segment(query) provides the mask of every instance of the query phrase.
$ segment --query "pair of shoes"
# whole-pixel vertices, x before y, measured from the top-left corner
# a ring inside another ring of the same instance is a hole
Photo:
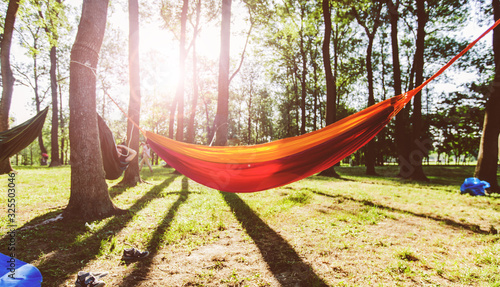
[[[122,259],[125,260],[138,260],[146,257],[150,254],[149,253],[148,251],[144,251],[142,252],[134,248],[126,248],[123,250],[123,254]]]
[[[79,271],[77,277],[75,284],[76,287],[100,287],[105,286],[105,282],[104,282],[100,280],[99,279],[109,274],[107,273],[109,272],[99,272],[93,273],[91,272]]]

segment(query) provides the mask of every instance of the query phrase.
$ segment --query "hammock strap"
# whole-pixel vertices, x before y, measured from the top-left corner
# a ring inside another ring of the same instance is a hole
[[[129,148],[130,148],[131,140],[132,140],[132,136],[134,128],[134,126],[133,124],[131,130],[130,134],[129,141],[126,146],[128,148]],[[119,148],[118,150],[117,148],[118,153],[122,156],[127,156],[127,158],[130,154],[130,150],[128,149],[127,149],[127,152],[125,154],[120,152]]]
[[[111,101],[112,101],[131,123],[135,126],[144,134],[144,132],[139,126],[136,122],[129,117],[127,112],[125,112],[123,108],[107,93],[105,91],[106,96],[108,96]],[[90,66],[90,64],[86,64],[76,61],[71,60],[73,61],[70,62],[78,64],[91,70],[96,78],[97,78],[97,73],[95,69]],[[129,147],[130,145],[130,141],[128,145]]]
[[[495,23],[482,34],[475,40],[470,43],[469,44],[469,45],[458,54],[452,58],[449,62],[440,69],[432,76],[426,80],[426,81],[416,88],[415,87],[415,92],[419,92],[420,91],[430,82],[440,75],[459,58],[462,56],[468,51],[480,40],[487,34],[495,28],[500,24],[500,19],[498,19]]]

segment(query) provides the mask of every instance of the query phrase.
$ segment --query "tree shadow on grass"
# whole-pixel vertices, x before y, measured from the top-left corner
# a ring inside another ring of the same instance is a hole
[[[315,273],[313,269],[308,263],[304,262],[290,244],[260,218],[254,212],[238,195],[231,193],[221,192],[224,199],[230,207],[232,212],[255,243],[259,249],[262,256],[268,265],[270,270],[281,285],[286,286],[316,286],[328,286],[326,282]]]
[[[169,177],[173,175],[168,170],[160,169],[155,169],[155,173],[153,174],[149,172],[149,170],[145,172],[147,173],[141,172],[141,180],[143,180],[143,183],[150,184],[152,184],[146,180],[150,180],[154,177],[161,178]],[[111,198],[114,198],[125,192],[128,188],[132,188],[135,186],[131,186],[124,184],[122,184],[120,179],[120,181],[118,181],[113,185],[109,188],[109,193]]]
[[[389,206],[382,205],[369,200],[364,199],[362,200],[351,197],[344,195],[333,195],[309,189],[313,193],[327,197],[336,198],[341,198],[352,201],[357,202],[366,206],[374,207],[389,211],[394,212],[405,214],[409,214],[413,216],[430,219],[436,221],[440,222],[452,227],[460,229],[464,229],[478,234],[495,234],[498,232],[495,230],[488,230],[490,231],[483,230],[477,225],[454,221],[454,220],[433,215],[424,213],[417,213],[412,211],[394,208]]]
[[[46,283],[44,286],[58,286],[71,277],[87,265],[89,261],[96,259],[99,254],[103,240],[110,240],[132,220],[134,213],[146,208],[149,203],[156,198],[162,197],[161,192],[175,180],[176,176],[171,176],[160,184],[153,187],[130,207],[128,213],[120,216],[115,216],[106,224],[103,227],[86,237],[87,231],[82,223],[72,222],[59,222],[20,232],[19,236],[20,240],[17,248],[20,259],[31,263],[44,255],[44,258],[36,266],[41,272]],[[1,239],[5,242],[6,236]]]
[[[140,282],[147,279],[147,275],[151,270],[154,258],[157,254],[163,242],[164,234],[168,231],[175,216],[180,206],[187,201],[189,193],[188,180],[185,176],[182,180],[182,188],[176,201],[170,208],[159,225],[157,227],[155,231],[147,245],[146,249],[150,252],[149,256],[139,261],[134,267],[134,271],[124,278],[123,277],[122,283],[117,285],[125,287],[130,286],[135,286]]]
[[[338,176],[340,177],[332,177],[322,176],[321,174],[317,174],[307,178],[308,180],[319,181],[339,181],[348,181],[355,182],[355,180],[347,178],[341,175]]]
[[[141,179],[142,179],[147,182],[147,181],[152,179],[156,177],[156,178],[160,176],[170,176],[174,170],[175,169],[169,168],[165,168],[158,166],[153,165],[153,173],[150,172],[148,166],[144,165],[142,170],[140,172]],[[177,176],[182,176],[182,174],[178,173]]]
[[[113,199],[118,196],[122,194],[129,189],[134,187],[127,186],[121,185],[116,184],[118,185],[111,186],[113,187],[108,188],[110,197]]]
[[[44,221],[51,219],[55,219],[57,216],[61,215],[67,205],[61,205],[63,206],[51,207],[51,211],[40,215],[32,219],[28,222],[26,222],[23,226],[19,227],[18,231],[27,230],[38,226],[44,223]],[[110,198],[114,199],[116,197],[122,194],[132,187],[119,185],[118,184],[108,188],[109,192]],[[171,174],[166,176],[172,176]]]
[[[444,190],[448,192],[455,192],[460,189],[460,187],[466,177],[453,176],[453,175],[448,178],[443,176],[436,177],[431,174],[427,175],[431,182],[425,182],[408,179],[405,179],[396,175],[392,176],[383,175],[370,177],[370,176],[355,175],[355,179],[343,177],[337,178],[332,178],[316,175],[308,177],[307,180],[313,181],[328,182],[353,182],[367,184],[375,184],[381,186],[397,186],[408,185],[417,188],[423,188],[431,190]],[[500,194],[493,194],[488,195],[488,199],[492,201],[500,201]],[[289,185],[284,188],[295,189]],[[312,190],[309,187],[304,189]],[[382,180],[376,180],[378,179],[384,179]]]
[[[61,215],[65,207],[66,206],[61,206],[59,207],[51,208],[52,210],[50,211],[35,217],[21,227],[18,228],[18,231],[27,230],[34,228],[40,224],[47,220],[56,218],[59,215]]]
[[[149,170],[149,168],[148,170],[146,165],[146,167],[147,171],[141,171],[140,173],[141,179],[145,181],[146,182],[154,177],[158,175],[158,171],[157,171],[155,170],[152,174]],[[157,172],[155,174],[155,171]]]

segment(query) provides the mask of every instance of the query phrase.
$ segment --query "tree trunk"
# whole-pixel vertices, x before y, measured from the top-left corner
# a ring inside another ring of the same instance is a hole
[[[301,83],[301,99],[300,101],[301,119],[300,134],[305,134],[306,132],[306,111],[307,81],[306,83],[307,75],[307,55],[303,46],[303,38],[301,41],[302,69],[302,71],[300,79]]]
[[[58,102],[58,96],[57,91],[58,87],[56,69],[57,71],[57,50],[56,45],[51,42],[50,57],[50,61],[51,65],[50,70],[51,94],[52,102],[52,116],[51,139],[51,162],[50,167],[56,166],[60,166],[62,163],[59,157],[59,146],[58,139],[59,125]],[[56,31],[57,27],[54,24],[52,20],[53,17],[58,17],[57,11],[55,15],[50,15],[51,11],[48,9],[51,7],[47,7],[47,16],[49,17],[44,17],[41,8],[39,11],[39,16],[50,24],[50,28],[46,24],[44,28],[45,32],[49,38],[53,41],[57,42],[58,38],[58,35]],[[58,3],[61,3],[61,0],[57,0]]]
[[[482,180],[489,182],[491,187],[488,192],[495,193],[500,193],[500,188],[497,179],[498,160],[499,148],[498,144],[500,131],[500,113],[497,112],[500,110],[500,31],[498,27],[493,30],[493,46],[495,65],[495,76],[492,84],[491,85],[489,98],[486,107],[482,136],[481,138],[479,154],[474,176]],[[500,18],[500,0],[493,0],[492,3],[495,22]]]
[[[70,74],[70,124],[69,128],[71,159],[71,191],[69,203],[63,214],[64,218],[89,221],[110,216],[116,214],[119,210],[112,202],[109,195],[104,172],[98,132],[96,106],[96,76],[95,72],[105,29],[107,16],[108,0],[87,0],[83,2],[82,14],[75,41],[71,51]]]
[[[337,95],[336,78],[332,72],[330,56],[330,39],[332,32],[331,12],[329,2],[329,0],[322,0],[323,11],[323,15],[325,23],[325,31],[323,43],[322,48],[326,82],[327,93],[326,114],[326,125],[329,125],[335,122],[336,118],[336,108]],[[339,177],[333,166],[321,172],[319,175],[323,176],[334,177]]]
[[[10,53],[12,38],[16,16],[19,6],[19,1],[15,0],[10,0],[5,18],[3,37],[0,48],[1,71],[2,77],[2,97],[0,103],[0,131],[4,131],[9,129],[9,114],[13,90],[15,79],[12,72],[10,64]],[[4,174],[10,172],[12,169],[9,158],[0,162],[0,174]]]
[[[390,17],[391,33],[391,43],[392,51],[394,91],[396,97],[402,93],[401,69],[399,55],[398,25],[399,13],[398,14],[399,0],[397,0],[395,5],[391,0],[387,0],[386,3],[387,3]],[[408,109],[406,107],[396,115],[395,124],[395,139],[399,161],[399,176],[404,177],[407,167],[402,163],[408,162],[409,152],[409,135],[407,132],[409,128],[407,124],[408,120]]]
[[[215,145],[219,146],[223,146],[227,144],[228,128],[228,115],[229,111],[228,107],[229,103],[229,75],[230,53],[230,32],[231,8],[232,0],[222,0],[222,10],[221,33],[221,46],[219,64],[218,93],[217,113],[214,121]]]
[[[291,130],[291,136],[295,136],[300,134],[300,128],[299,124],[300,120],[300,116],[299,109],[301,100],[300,99],[298,82],[300,81],[299,70],[298,66],[296,62],[294,62],[294,71],[292,77],[293,84],[294,88],[294,95],[295,95],[293,108],[295,119],[294,127],[295,131]]]
[[[67,163],[67,159],[65,156],[65,138],[64,127],[65,129],[64,123],[65,125],[63,114],[63,105],[61,84],[58,84],[59,92],[59,113],[60,123],[61,135],[60,156],[60,161],[62,165],[68,164]]]
[[[368,90],[369,94],[368,99],[368,106],[375,105],[374,92],[373,77],[372,56],[373,44],[375,35],[380,24],[380,14],[382,6],[379,2],[375,8],[373,18],[374,23],[371,31],[363,20],[354,8],[352,10],[359,24],[364,28],[367,35],[369,41],[366,54],[366,62],[368,86]],[[374,138],[366,146],[365,151],[365,155],[366,175],[376,175],[375,168],[376,152]]]
[[[375,104],[374,93],[373,75],[372,58],[372,53],[375,31],[376,33],[376,28],[374,28],[373,33],[368,35],[369,39],[369,43],[367,48],[366,61],[367,75],[369,96],[368,97],[368,106],[371,106]],[[366,175],[378,175],[375,171],[375,162],[376,156],[375,139],[374,137],[367,145],[365,149],[365,155]]]
[[[422,164],[423,157],[427,152],[427,150],[422,150],[421,147],[423,130],[422,129],[421,92],[418,92],[413,99],[413,115],[412,124],[413,122],[412,138],[413,142],[411,144],[412,152],[410,152],[408,160],[411,165],[411,172],[409,177],[414,180],[423,181],[429,181],[423,171]],[[418,21],[416,45],[416,49],[414,58],[415,86],[416,87],[423,83],[424,54],[425,46],[425,26],[428,20],[428,16],[425,10],[425,0],[417,0],[417,13]]]
[[[129,0],[129,70],[130,92],[128,112],[129,118],[139,126],[140,120],[141,97],[140,88],[140,76],[139,53],[139,11],[138,0]],[[134,186],[138,183],[142,182],[139,171],[139,156],[136,156],[131,162],[125,172],[124,176],[120,184],[128,186]],[[127,142],[131,142],[129,147],[138,152],[139,152],[139,129],[130,121],[128,121],[127,130]]]
[[[179,50],[180,55],[179,62],[179,78],[176,90],[176,94],[170,108],[169,123],[169,137],[173,139],[174,138],[175,122],[175,113],[177,108],[177,133],[175,139],[182,142],[184,135],[183,136],[184,122],[183,124],[184,116],[184,97],[185,75],[185,60],[187,56],[187,50],[185,49],[186,33],[187,12],[188,8],[188,0],[183,0],[183,4],[181,12],[181,30]]]
[[[186,37],[186,27],[188,7],[189,0],[184,0],[183,3],[181,15],[181,26],[180,49],[180,63],[179,65],[180,69],[179,82],[176,95],[177,99],[177,124],[176,141],[184,141],[184,99],[185,77],[185,64],[187,56],[187,51],[185,47]]]
[[[201,10],[201,0],[198,0],[196,6],[196,22],[194,27],[193,42],[193,96],[191,104],[191,108],[188,126],[187,129],[187,142],[194,143],[195,139],[195,119],[198,101],[199,95],[198,73],[197,62],[197,55],[196,48],[198,33],[199,25]]]
[[[338,95],[337,90],[337,83],[339,68],[339,57],[340,45],[341,37],[339,34],[339,30],[340,28],[338,24],[336,24],[336,28],[334,33],[332,33],[333,37],[333,46],[334,52],[333,61],[334,59],[333,66],[333,77],[335,85],[334,86],[335,90],[336,103],[333,104],[335,108],[334,113],[335,111],[335,115],[334,122],[336,119],[336,112],[337,108],[340,104],[340,95]]]
[[[36,111],[38,114],[41,110],[41,101],[39,94],[39,83],[38,85],[40,75],[38,72],[38,56],[35,52],[35,54],[33,54],[33,72],[34,84],[33,91],[34,89],[35,101]],[[43,139],[43,131],[41,130],[38,137],[38,140],[40,151],[42,154],[47,152]],[[33,45],[33,49],[38,50],[38,37],[39,36],[35,37]],[[45,160],[41,161],[41,165],[45,165],[48,163]],[[36,34],[38,35],[38,29]]]
[[[58,134],[59,130],[59,118],[58,105],[57,82],[56,68],[57,62],[57,54],[56,46],[52,46],[50,52],[51,67],[50,70],[51,90],[52,100],[52,116],[51,139],[51,160],[50,167],[59,166],[61,165],[59,154],[59,138]]]
[[[304,46],[304,30],[303,23],[305,15],[305,10],[303,5],[301,5],[301,28],[299,32],[300,42],[300,51],[302,63],[302,68],[300,80],[301,84],[301,96],[300,101],[301,119],[300,134],[306,134],[306,111],[307,81],[307,56],[306,49]]]
[[[206,139],[208,144],[210,145],[214,139],[214,134],[212,129],[211,128],[210,121],[209,106],[206,97],[202,97],[204,106],[205,107],[205,111],[206,127],[207,137]]]
[[[170,110],[169,121],[169,130],[168,137],[172,139],[174,138],[175,122],[175,113],[177,106],[177,96],[175,96],[171,104]]]
[[[317,126],[318,110],[319,90],[320,90],[318,86],[318,65],[317,61],[318,55],[318,50],[314,49],[310,49],[311,64],[313,69],[313,85],[312,89],[313,89],[312,93],[313,99],[313,130],[318,130]]]
[[[252,144],[252,118],[253,120],[252,111],[253,113],[252,106],[253,93],[251,90],[248,96],[248,110],[247,129],[247,135],[248,133],[247,140],[247,144]]]

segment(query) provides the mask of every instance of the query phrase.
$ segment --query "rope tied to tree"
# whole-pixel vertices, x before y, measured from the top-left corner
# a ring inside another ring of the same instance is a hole
[[[137,127],[140,132],[145,136],[145,133],[134,120],[132,120],[119,104],[107,93],[105,93],[108,97],[118,108],[133,125],[133,126]],[[76,61],[72,60],[69,62],[78,64],[91,70],[95,77],[97,78],[97,69],[92,67],[90,63],[89,62],[83,63]],[[127,146],[130,146],[130,144],[132,136],[130,136],[130,138],[129,142]],[[133,128],[132,126],[131,133],[132,135]]]

